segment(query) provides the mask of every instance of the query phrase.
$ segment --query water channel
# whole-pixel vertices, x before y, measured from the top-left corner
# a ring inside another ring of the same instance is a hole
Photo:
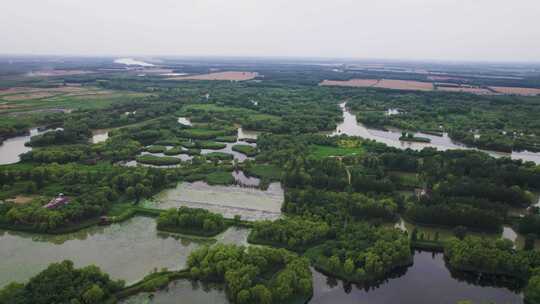
[[[439,150],[458,149],[472,149],[479,150],[481,149],[472,148],[460,143],[455,142],[449,138],[447,133],[444,133],[443,136],[438,136],[417,132],[417,136],[429,138],[432,142],[426,143],[400,141],[399,138],[402,135],[400,130],[389,130],[387,131],[369,128],[358,122],[355,115],[350,112],[346,107],[346,103],[341,103],[340,106],[343,112],[343,121],[336,128],[332,135],[338,135],[345,134],[351,136],[359,136],[367,139],[371,139],[385,144],[389,146],[404,149],[411,148],[409,149],[420,150],[426,147],[432,147]],[[540,153],[535,153],[526,151],[507,153],[493,151],[481,150],[495,157],[501,157],[505,156],[514,159],[521,159],[525,161],[532,161],[540,165]]]

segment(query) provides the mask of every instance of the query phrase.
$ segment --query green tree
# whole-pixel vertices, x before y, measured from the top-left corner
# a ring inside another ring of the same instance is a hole
[[[85,304],[96,304],[101,303],[104,296],[104,292],[103,291],[98,285],[94,284],[87,291],[83,293],[82,298]]]

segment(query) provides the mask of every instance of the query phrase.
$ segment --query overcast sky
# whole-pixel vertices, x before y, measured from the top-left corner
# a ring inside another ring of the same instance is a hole
[[[331,57],[394,59],[419,59],[509,61],[540,61],[540,0],[276,0],[0,0],[0,54],[73,54],[96,55],[185,55]]]

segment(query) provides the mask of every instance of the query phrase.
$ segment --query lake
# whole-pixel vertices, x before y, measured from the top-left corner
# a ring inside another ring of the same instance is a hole
[[[176,270],[184,268],[187,258],[192,251],[201,245],[210,242],[203,239],[158,232],[156,228],[155,218],[135,217],[124,222],[105,226],[97,226],[85,229],[78,232],[55,236],[16,232],[0,231],[0,288],[13,281],[23,282],[43,270],[51,263],[68,259],[73,261],[76,267],[85,266],[95,264],[115,279],[124,279],[128,284],[136,282],[154,270],[165,268]],[[248,229],[231,228],[216,237],[218,241],[226,243],[246,244]]]
[[[402,268],[381,284],[372,286],[361,286],[346,283],[340,280],[325,275],[312,269],[314,293],[309,304],[356,304],[360,303],[373,304],[391,304],[395,303],[404,304],[455,304],[461,300],[471,300],[475,303],[510,303],[515,304],[524,303],[520,293],[504,287],[491,287],[488,280],[478,284],[470,283],[474,281],[481,282],[477,277],[460,273],[451,273],[444,263],[443,254],[417,251],[414,255],[414,264],[407,268]],[[163,304],[182,303],[186,304],[203,303],[229,303],[222,286],[180,280],[169,284],[167,289],[150,294],[144,293],[131,297],[121,303],[128,304],[137,304],[148,303]]]

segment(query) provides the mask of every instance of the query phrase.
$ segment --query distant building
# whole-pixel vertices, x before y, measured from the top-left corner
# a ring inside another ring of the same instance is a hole
[[[416,198],[419,199],[423,197],[425,197],[429,198],[431,195],[431,190],[426,188],[416,188],[414,191]]]
[[[69,204],[69,198],[65,197],[63,193],[59,193],[58,196],[52,199],[51,199],[49,203],[43,206],[44,208],[51,209],[55,209],[62,206]]]

